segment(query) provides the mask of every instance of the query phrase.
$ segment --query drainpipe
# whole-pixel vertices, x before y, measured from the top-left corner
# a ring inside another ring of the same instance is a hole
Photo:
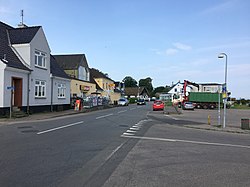
[[[30,114],[29,101],[30,87],[30,76],[31,72],[29,72],[28,75],[27,88],[27,114],[29,115]]]
[[[52,74],[50,74],[51,80],[51,112],[53,112],[53,78]]]

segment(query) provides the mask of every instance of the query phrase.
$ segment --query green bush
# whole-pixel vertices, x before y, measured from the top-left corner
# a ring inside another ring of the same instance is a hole
[[[129,98],[129,103],[132,104],[136,103],[137,102],[137,98]]]

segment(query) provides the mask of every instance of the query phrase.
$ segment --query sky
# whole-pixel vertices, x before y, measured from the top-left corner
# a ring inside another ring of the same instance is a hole
[[[250,99],[250,0],[244,0],[128,0],[79,0],[63,1],[55,0],[51,1],[45,0],[41,1],[33,0],[0,0],[0,21],[15,27],[21,22],[20,10],[24,9],[24,23],[29,26],[42,26],[49,44],[52,54],[85,54],[88,62],[89,67],[98,69],[104,73],[108,73],[109,77],[116,81],[121,81],[128,75],[138,81],[148,77],[153,79],[152,83],[154,87],[170,85],[186,80],[197,83],[216,83],[223,84],[225,80],[225,72],[226,58],[217,58],[220,53],[227,53],[227,89],[232,93],[231,97]]]

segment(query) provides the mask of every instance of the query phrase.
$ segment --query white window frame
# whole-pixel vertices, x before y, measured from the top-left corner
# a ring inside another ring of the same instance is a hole
[[[39,80],[35,80],[35,98],[45,98],[46,96],[46,81]]]
[[[62,83],[59,83],[58,86],[58,98],[66,98],[66,85]]]
[[[46,68],[46,61],[47,57],[46,53],[36,50],[35,53],[35,66],[38,67],[42,68]]]

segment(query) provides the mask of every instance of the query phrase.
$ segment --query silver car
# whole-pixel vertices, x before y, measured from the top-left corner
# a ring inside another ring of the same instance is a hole
[[[129,103],[128,99],[124,98],[120,98],[118,101],[118,105],[121,106],[128,106],[129,104]]]
[[[184,102],[182,108],[185,110],[194,110],[194,106],[192,102]]]

